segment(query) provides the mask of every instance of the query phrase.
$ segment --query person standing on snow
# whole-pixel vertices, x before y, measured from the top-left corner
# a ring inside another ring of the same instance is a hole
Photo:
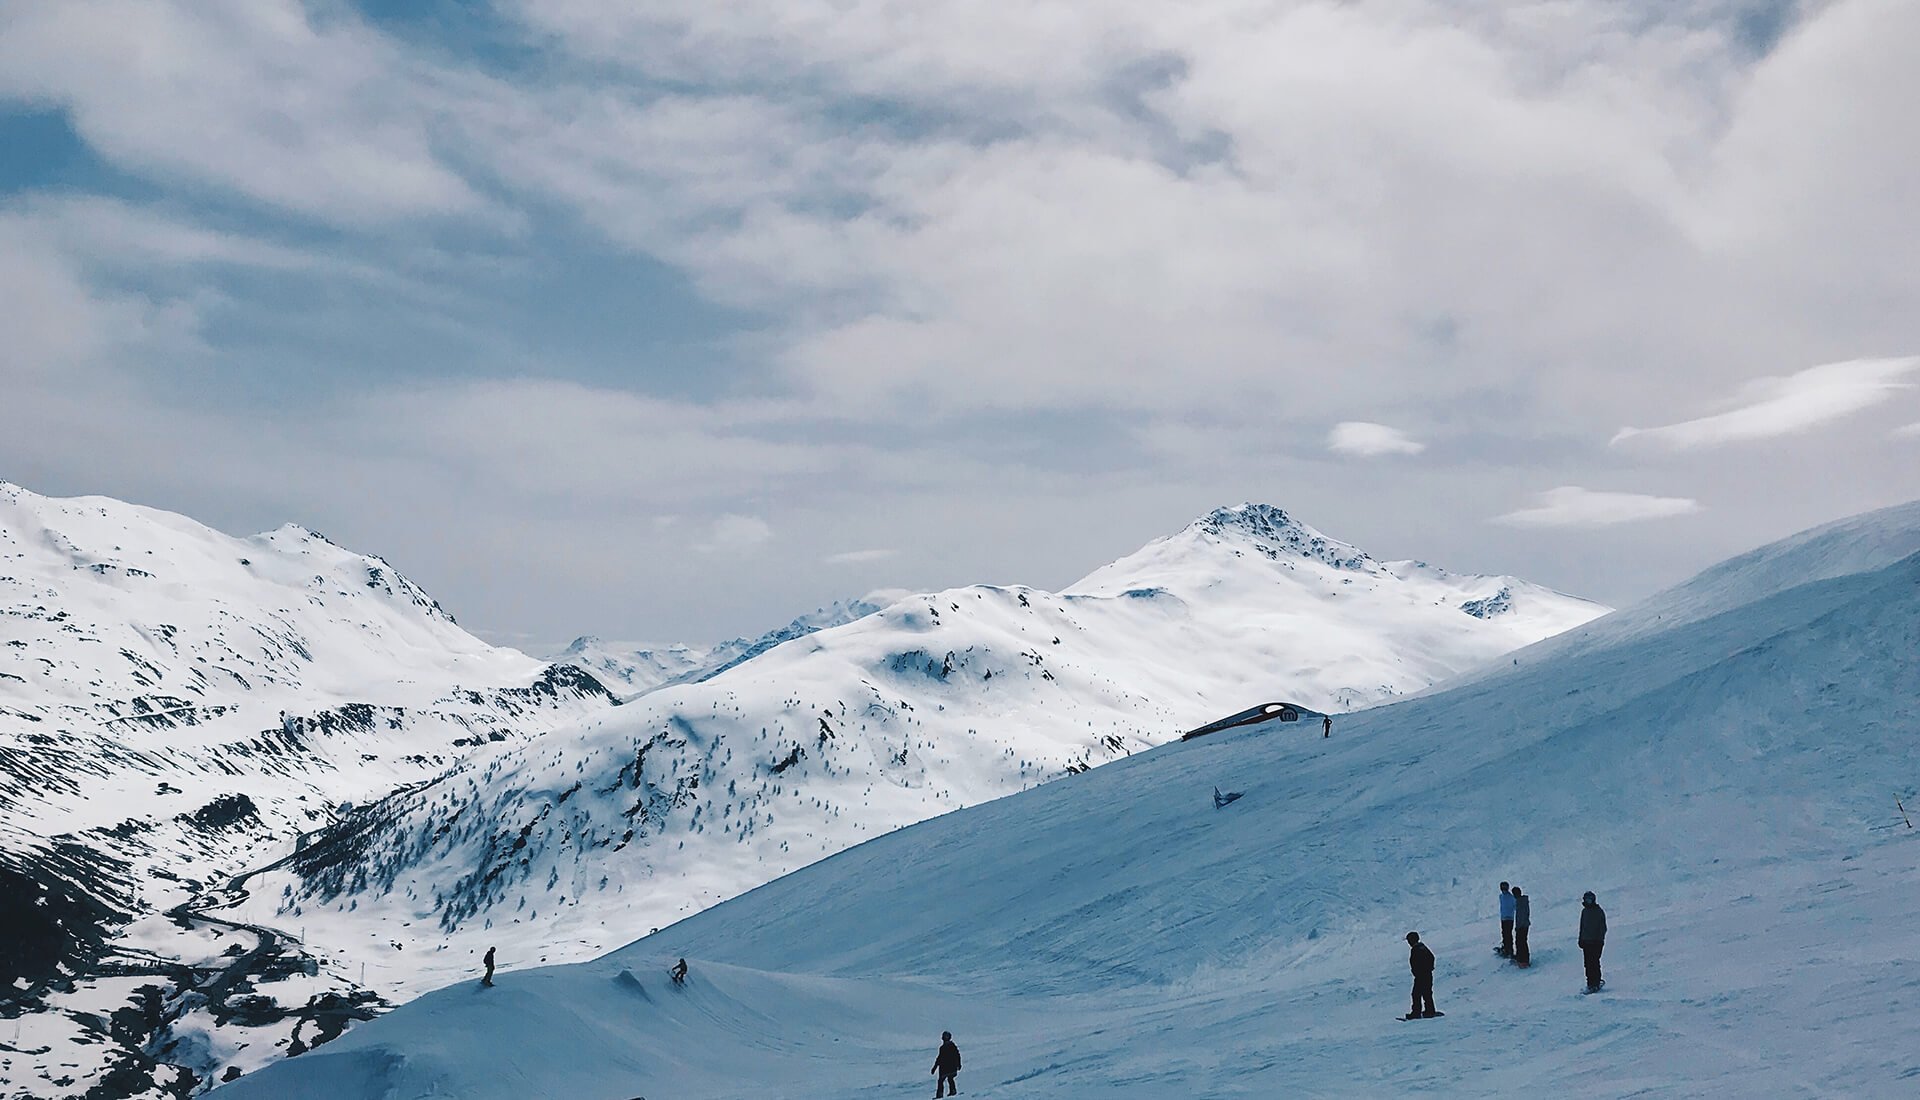
[[[1330,738],[1331,720],[1331,716],[1323,716],[1323,738]]]
[[[1530,953],[1528,943],[1528,937],[1530,926],[1530,898],[1524,894],[1518,886],[1512,886],[1511,890],[1514,906],[1514,931],[1513,960],[1520,967],[1525,968],[1530,966]]]
[[[1499,885],[1499,914],[1501,929],[1501,944],[1496,953],[1502,957],[1511,958],[1514,951],[1513,936],[1516,902],[1508,882],[1502,881]]]
[[[956,1078],[961,1066],[961,1057],[957,1047],[954,1043],[950,1032],[943,1032],[942,1041],[932,1071],[937,1076],[936,1097],[957,1095],[958,1091]]]
[[[481,983],[484,987],[490,987],[494,985],[493,978],[495,967],[495,950],[491,945],[485,954],[483,961],[486,970]]]
[[[1583,896],[1578,942],[1584,956],[1588,993],[1597,990],[1603,983],[1601,971],[1601,958],[1606,931],[1606,919],[1604,911],[1598,904],[1594,892],[1588,891]]]
[[[1412,986],[1412,1006],[1405,1019],[1433,1018],[1439,1015],[1434,1005],[1433,990],[1433,978],[1436,962],[1435,956],[1427,946],[1420,941],[1419,933],[1410,931],[1405,938],[1410,947],[1409,961],[1413,979]]]

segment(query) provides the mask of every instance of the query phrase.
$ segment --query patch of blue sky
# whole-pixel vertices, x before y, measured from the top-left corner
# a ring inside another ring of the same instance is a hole
[[[151,188],[119,171],[96,154],[74,130],[64,109],[0,101],[0,197],[47,190],[76,191],[123,196],[154,193]]]

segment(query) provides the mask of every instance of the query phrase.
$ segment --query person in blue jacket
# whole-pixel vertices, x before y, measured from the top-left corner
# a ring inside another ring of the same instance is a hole
[[[1503,957],[1513,957],[1513,932],[1516,909],[1515,899],[1508,882],[1502,881],[1499,885],[1499,914],[1501,929],[1501,945],[1496,953]]]

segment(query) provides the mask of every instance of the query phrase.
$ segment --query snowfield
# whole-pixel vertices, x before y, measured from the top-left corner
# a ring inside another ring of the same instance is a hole
[[[1269,725],[1145,749],[1108,765],[913,825],[833,855],[588,963],[526,969],[531,952],[504,948],[495,989],[462,980],[224,1089],[222,1097],[883,1097],[924,1091],[941,1030],[952,1030],[966,1060],[959,1084],[971,1097],[1461,1095],[1890,1096],[1920,1093],[1913,1003],[1920,990],[1920,837],[1894,810],[1920,783],[1913,710],[1920,693],[1920,503],[1852,520],[1746,555],[1631,609],[1525,651],[1462,685],[1339,719],[1329,740],[1312,727]],[[725,776],[720,737],[755,768],[802,743],[811,765],[889,790],[877,743],[965,760],[951,731],[920,731],[941,692],[979,692],[987,667],[1048,698],[1025,671],[1072,669],[1075,708],[1053,739],[1083,715],[1134,739],[1284,688],[1274,666],[1177,631],[1163,655],[1214,671],[1205,696],[1161,702],[1157,661],[1101,662],[1108,615],[1200,620],[1191,591],[1177,599],[962,591],[904,604],[878,620],[933,636],[964,607],[970,643],[996,652],[947,676],[905,722],[855,737],[867,696],[831,712],[830,752],[791,728],[760,742],[721,704],[673,729],[699,752],[704,791]],[[549,798],[539,881],[559,849],[600,852],[604,810],[637,798],[612,760],[672,711],[629,728],[613,723],[477,766],[527,795],[480,805],[511,828]],[[1521,972],[1496,956],[1496,883],[1504,878],[1532,895],[1534,968]],[[1591,888],[1609,912],[1605,992],[1581,997],[1577,898]],[[1417,928],[1437,953],[1440,1020],[1402,1022],[1409,983],[1403,932]],[[775,793],[719,823],[755,823],[740,847],[801,838]],[[886,699],[896,692],[853,626],[819,636]],[[1001,658],[1023,624],[1038,666]],[[1102,684],[1112,700],[1147,696],[1154,706],[1093,708]],[[1313,688],[1357,686],[1345,661]],[[975,722],[979,741],[1031,733]],[[681,989],[664,972],[682,955],[693,971]],[[1216,811],[1213,787],[1245,794]],[[819,699],[804,698],[793,714],[813,721]],[[746,699],[753,664],[732,676]]]
[[[471,972],[488,945],[517,960],[559,962],[588,958],[809,863],[897,828],[1144,750],[1229,711],[1278,698],[1327,712],[1418,690],[1602,613],[1602,607],[1511,578],[1462,576],[1416,562],[1382,563],[1268,506],[1245,505],[1215,512],[1057,594],[1024,587],[977,586],[913,596],[834,628],[808,632],[701,682],[655,690],[580,728],[478,751],[440,780],[366,809],[283,866],[258,877],[237,913],[258,924],[304,927],[309,945],[366,966],[368,983],[397,1000]]]

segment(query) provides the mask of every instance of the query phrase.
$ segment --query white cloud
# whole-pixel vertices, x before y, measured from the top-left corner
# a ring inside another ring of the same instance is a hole
[[[1621,428],[1610,442],[1615,445],[1637,440],[1680,450],[1762,439],[1804,432],[1879,404],[1910,385],[1899,381],[1920,365],[1920,357],[1851,360],[1813,367],[1785,377],[1760,379],[1745,386],[1737,399],[1739,406],[1723,413],[1651,429]]]
[[[756,550],[773,540],[773,531],[769,524],[758,517],[728,513],[718,517],[710,524],[707,535],[695,548],[703,553],[713,555],[742,555]]]
[[[1894,437],[1899,438],[1920,438],[1920,421],[1897,429],[1893,433]]]
[[[1539,505],[1498,516],[1493,522],[1509,526],[1537,528],[1591,528],[1691,514],[1700,510],[1698,502],[1691,499],[1628,493],[1595,491],[1575,486],[1563,486],[1539,494]]]
[[[897,551],[893,549],[871,548],[836,553],[828,555],[822,560],[827,564],[860,564],[880,561],[896,556]]]
[[[405,216],[473,213],[488,205],[436,152],[436,131],[445,115],[479,88],[417,60],[357,19],[340,14],[317,20],[298,0],[198,0],[192,3],[107,0],[95,4],[19,4],[0,21],[0,95],[64,107],[76,131],[111,159],[170,180],[212,185],[270,204],[350,225],[377,224]]]
[[[1336,424],[1327,437],[1327,445],[1333,452],[1363,457],[1373,457],[1385,455],[1412,455],[1422,453],[1427,445],[1413,439],[1398,429],[1377,423],[1348,421]]]

